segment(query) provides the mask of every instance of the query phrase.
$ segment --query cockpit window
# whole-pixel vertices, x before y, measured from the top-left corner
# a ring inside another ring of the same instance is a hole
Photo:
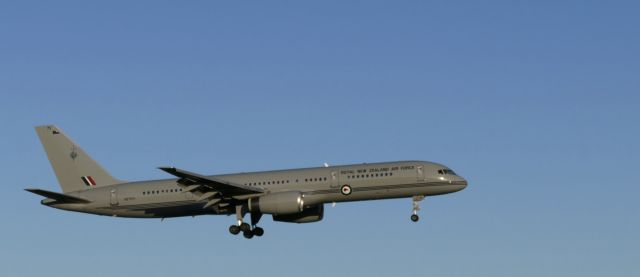
[[[456,175],[456,174],[453,170],[449,169],[440,169],[439,171],[438,169],[438,174],[443,175]]]

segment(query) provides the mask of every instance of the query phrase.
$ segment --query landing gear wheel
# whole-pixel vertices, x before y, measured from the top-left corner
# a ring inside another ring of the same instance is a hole
[[[248,239],[249,239],[253,238],[254,234],[250,229],[249,231],[245,231],[243,232],[243,236]]]
[[[418,222],[419,220],[419,216],[415,214],[413,215],[411,215],[411,220],[414,222]]]
[[[264,229],[260,227],[255,227],[252,231],[256,236],[261,237],[264,233]]]
[[[246,233],[247,232],[251,230],[251,226],[247,223],[242,223],[239,228],[240,228],[240,230]]]
[[[413,202],[412,205],[413,206],[412,213],[411,217],[410,217],[413,222],[417,222],[419,221],[419,217],[417,214],[420,209],[420,207],[419,202],[425,199],[425,196],[419,195],[411,197]]]
[[[231,225],[229,228],[229,232],[234,235],[240,234],[238,233],[241,231],[239,226],[235,225]]]

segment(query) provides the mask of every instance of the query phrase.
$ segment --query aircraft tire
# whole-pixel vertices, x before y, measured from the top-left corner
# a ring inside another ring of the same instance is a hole
[[[250,229],[249,231],[245,231],[244,230],[243,235],[246,239],[250,239],[253,238],[254,234]]]
[[[260,227],[257,227],[253,229],[253,232],[256,236],[261,237],[264,233],[264,229]]]
[[[414,222],[418,222],[419,220],[419,216],[414,214],[415,215],[411,215],[411,220]]]
[[[250,231],[251,230],[251,226],[247,223],[242,223],[240,226],[240,230],[244,232]]]
[[[240,231],[241,231],[239,226],[235,225],[231,225],[229,228],[229,232],[234,235],[236,235],[240,233]]]

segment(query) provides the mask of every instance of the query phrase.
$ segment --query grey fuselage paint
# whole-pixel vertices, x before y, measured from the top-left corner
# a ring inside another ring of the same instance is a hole
[[[401,161],[397,162],[360,164],[246,173],[215,175],[216,178],[243,185],[259,187],[270,193],[293,191],[302,192],[305,207],[327,203],[399,198],[405,198],[415,196],[431,196],[451,193],[462,190],[467,186],[467,182],[461,176],[450,174],[442,174],[438,171],[449,168],[440,164],[422,161]],[[231,205],[224,206],[216,205],[204,208],[207,200],[198,201],[198,196],[185,190],[177,183],[178,179],[165,179],[149,181],[130,182],[95,188],[66,194],[89,200],[89,204],[61,204],[49,199],[42,200],[42,204],[60,209],[109,216],[140,218],[163,218],[215,214],[235,214],[235,207]],[[346,185],[349,189],[343,190]]]

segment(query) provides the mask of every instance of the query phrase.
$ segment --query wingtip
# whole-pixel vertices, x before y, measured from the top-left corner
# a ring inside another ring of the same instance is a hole
[[[53,124],[42,124],[38,125],[32,127],[36,129],[41,129],[54,128],[59,129],[59,127],[57,125]]]
[[[42,191],[41,189],[33,188],[25,188],[24,190],[31,193],[38,194],[38,192]]]

